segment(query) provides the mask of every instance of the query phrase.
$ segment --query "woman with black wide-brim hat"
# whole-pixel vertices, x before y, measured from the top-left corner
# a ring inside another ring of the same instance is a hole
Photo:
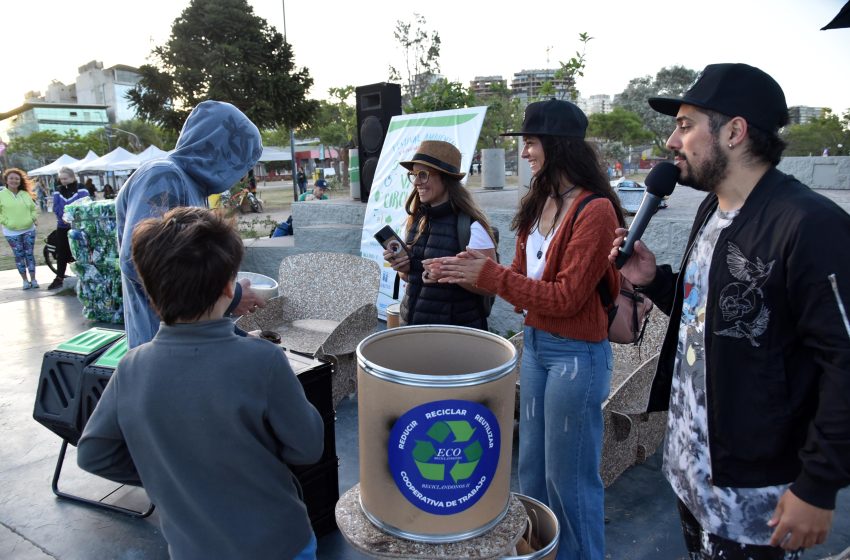
[[[430,269],[430,259],[455,255],[469,247],[495,259],[495,246],[488,220],[461,182],[465,174],[460,171],[461,155],[456,146],[444,141],[426,140],[421,143],[412,159],[399,163],[408,170],[407,178],[413,187],[405,205],[408,216],[405,239],[407,252],[396,253],[386,250],[383,256],[408,284],[400,308],[400,323],[405,324],[445,324],[477,328],[486,330],[489,306],[485,299],[490,294],[461,281],[455,285],[438,283],[439,273]]]
[[[614,301],[620,287],[619,275],[607,258],[613,238],[613,229],[624,224],[623,212],[594,149],[584,140],[588,119],[573,103],[552,99],[528,105],[521,131],[505,134],[523,137],[522,157],[528,160],[533,175],[530,188],[511,224],[517,233],[515,259],[508,268],[472,251],[442,261],[438,267],[444,283],[464,282],[496,293],[526,314],[521,375],[519,450],[519,479],[521,492],[548,504],[562,524],[558,559],[604,559],[604,487],[599,473],[603,431],[602,404],[609,394],[613,358],[608,336],[608,317],[599,292],[600,283]]]

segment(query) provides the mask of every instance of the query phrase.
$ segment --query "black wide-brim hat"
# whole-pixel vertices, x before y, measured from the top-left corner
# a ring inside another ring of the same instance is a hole
[[[657,97],[649,98],[648,103],[655,110],[666,115],[677,116],[680,106],[684,104],[714,111],[730,117],[742,116],[749,124],[768,132],[774,132],[788,123],[788,111],[783,90],[772,77],[760,69],[741,63],[709,64],[702,72],[694,83],[681,98]]]
[[[460,171],[461,161],[462,160],[460,151],[455,146],[448,142],[433,140],[425,140],[418,147],[416,153],[411,160],[398,162],[399,164],[409,170],[412,170],[413,165],[417,163],[434,169],[444,174],[461,180],[466,174]]]
[[[500,136],[558,136],[585,139],[588,120],[583,111],[573,103],[553,98],[549,100],[531,103],[526,108],[521,131],[505,132]]]

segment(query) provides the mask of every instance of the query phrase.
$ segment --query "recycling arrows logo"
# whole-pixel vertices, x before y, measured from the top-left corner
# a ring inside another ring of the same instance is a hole
[[[427,432],[427,436],[432,440],[442,444],[448,440],[449,435],[453,435],[455,444],[467,443],[469,444],[462,448],[462,459],[458,459],[450,469],[448,474],[455,483],[470,478],[474,472],[483,453],[482,445],[477,441],[469,442],[475,431],[467,421],[443,421],[433,424]],[[438,454],[438,451],[430,440],[417,440],[412,453],[414,459],[419,472],[425,480],[442,481],[446,479],[446,463],[431,463]]]
[[[471,401],[447,400],[426,403],[409,410],[396,421],[391,429],[388,448],[388,461],[392,476],[402,494],[415,506],[430,513],[451,514],[465,510],[478,501],[488,488],[498,466],[501,440],[498,423],[492,412],[482,405]]]

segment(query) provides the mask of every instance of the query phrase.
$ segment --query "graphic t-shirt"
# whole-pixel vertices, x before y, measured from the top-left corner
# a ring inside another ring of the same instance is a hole
[[[760,488],[735,488],[712,485],[712,477],[707,416],[706,384],[705,335],[709,270],[716,243],[723,229],[730,225],[739,211],[723,212],[718,209],[704,226],[697,239],[684,272],[684,297],[664,448],[663,472],[677,495],[695,517],[704,531],[740,543],[758,545],[768,545],[773,529],[767,526],[780,497],[789,486],[784,485]],[[711,375],[735,375],[735,371],[714,371]],[[719,303],[710,313],[722,313]],[[728,266],[725,257],[718,266]],[[712,333],[719,336],[727,333]]]

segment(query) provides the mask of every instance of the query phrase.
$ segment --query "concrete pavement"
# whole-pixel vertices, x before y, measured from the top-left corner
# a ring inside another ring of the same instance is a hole
[[[2,325],[4,352],[0,370],[0,559],[27,560],[89,560],[93,559],[160,560],[168,557],[166,546],[158,528],[158,512],[146,519],[135,519],[58,499],[51,493],[51,481],[60,445],[60,438],[33,420],[33,404],[43,355],[71,337],[93,326],[117,327],[93,323],[82,317],[80,304],[72,291],[21,290],[17,271],[0,271],[0,321]],[[660,473],[660,454],[655,454],[645,463],[629,470],[606,491],[607,558],[633,560],[678,560],[685,556],[672,492]],[[359,481],[357,419],[357,402],[345,399],[337,409],[336,442],[340,465],[340,494]],[[833,530],[828,542],[806,554],[807,558],[818,559],[841,554],[841,559],[850,559],[850,489],[840,492]],[[63,490],[98,498],[114,491],[116,485],[77,470],[72,447],[60,482]],[[319,539],[319,560],[352,560],[366,558],[352,549],[337,531]],[[146,498],[142,491],[121,489],[107,499],[126,506],[144,507]],[[52,277],[45,268],[38,273],[45,286]]]

